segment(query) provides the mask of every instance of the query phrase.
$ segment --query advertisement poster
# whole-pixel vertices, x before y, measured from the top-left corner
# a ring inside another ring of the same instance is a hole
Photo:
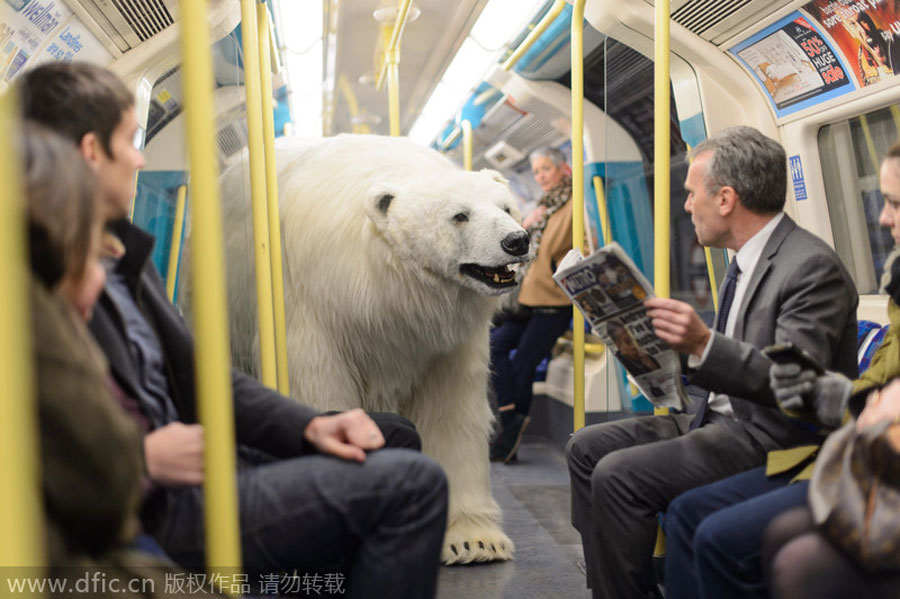
[[[70,18],[73,13],[59,0],[4,0],[0,5],[0,79],[9,82],[19,73],[26,62],[39,51],[52,36],[56,34],[62,23]]]
[[[0,82],[9,83],[21,72],[27,63],[29,66],[51,60],[70,61],[76,59],[85,60],[100,64],[107,64],[113,57],[89,30],[81,24],[61,0],[1,0],[0,5]]]
[[[779,117],[853,90],[847,67],[822,34],[801,13],[795,12],[780,20],[729,50],[754,74],[767,93]]]
[[[900,3],[895,0],[815,0],[802,6],[815,23],[831,37],[850,68],[859,87],[870,85],[900,73],[900,19]]]

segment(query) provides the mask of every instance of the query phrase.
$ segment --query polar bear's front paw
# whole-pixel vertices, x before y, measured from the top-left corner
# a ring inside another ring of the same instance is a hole
[[[515,549],[513,542],[494,523],[478,525],[464,520],[453,524],[446,532],[442,549],[441,560],[444,565],[463,564],[474,562],[503,561],[512,559]]]

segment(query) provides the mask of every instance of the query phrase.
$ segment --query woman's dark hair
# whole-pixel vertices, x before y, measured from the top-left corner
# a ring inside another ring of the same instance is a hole
[[[83,276],[94,244],[96,222],[96,194],[93,174],[74,146],[69,140],[38,125],[31,123],[24,125],[20,133],[18,146],[24,168],[23,185],[25,194],[31,269],[35,276],[50,289],[56,287],[66,275],[78,279]]]

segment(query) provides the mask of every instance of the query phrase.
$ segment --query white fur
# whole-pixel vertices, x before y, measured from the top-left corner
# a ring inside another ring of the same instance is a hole
[[[503,292],[459,273],[461,263],[500,266],[521,260],[504,252],[499,242],[510,233],[521,232],[515,202],[504,179],[496,171],[464,172],[435,152],[403,138],[345,135],[314,142],[283,140],[279,145],[278,154],[291,396],[318,409],[347,409],[360,406],[371,411],[394,411],[412,419],[421,434],[425,452],[443,465],[450,482],[450,512],[442,559],[447,564],[512,558],[514,545],[500,529],[500,511],[490,492],[488,445],[493,420],[487,399],[489,359],[488,324]],[[256,323],[249,209],[244,204],[245,175],[240,167],[228,169],[222,179],[233,351],[238,367],[256,370]],[[385,194],[394,196],[385,212],[378,207]],[[460,223],[453,217],[465,213],[469,220]]]

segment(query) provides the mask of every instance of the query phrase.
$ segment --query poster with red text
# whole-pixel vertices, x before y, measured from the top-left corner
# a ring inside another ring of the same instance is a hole
[[[837,51],[841,53],[846,63],[850,68],[859,87],[870,85],[894,76],[900,72],[900,0],[813,0],[802,7],[816,24],[834,41]]]

